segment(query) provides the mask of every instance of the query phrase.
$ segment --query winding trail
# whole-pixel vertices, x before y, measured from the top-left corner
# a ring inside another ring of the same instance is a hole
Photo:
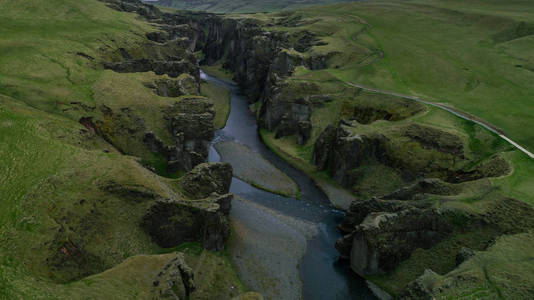
[[[378,89],[373,88],[350,82],[344,81],[345,84],[358,88],[365,90],[398,97],[411,100],[432,106],[446,111],[456,116],[465,120],[473,122],[479,125],[496,134],[503,139],[512,145],[516,148],[524,153],[532,159],[534,159],[534,154],[523,147],[508,137],[500,130],[495,126],[467,113],[448,107],[444,105],[433,102],[414,96],[407,95],[389,91]]]
[[[433,102],[414,96],[407,95],[385,90],[368,87],[360,84],[344,81],[345,84],[365,90],[399,97],[411,100],[432,106],[446,111],[455,115],[456,116],[465,120],[473,122],[485,128],[494,133],[531,158],[534,159],[534,154],[523,147],[504,134],[504,132],[497,127],[475,116],[447,106]],[[357,41],[359,35],[367,32],[372,26],[362,19],[358,17],[360,23],[365,25],[361,30],[356,33],[350,38],[352,42],[360,46]],[[370,62],[363,64],[368,65],[374,63],[380,60],[384,57],[384,52],[379,49],[372,49],[373,51],[372,55],[378,53],[378,57]]]

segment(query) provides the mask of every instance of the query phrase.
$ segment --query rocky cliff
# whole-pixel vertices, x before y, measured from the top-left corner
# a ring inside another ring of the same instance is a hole
[[[148,167],[164,174],[175,174],[191,170],[197,165],[206,161],[210,142],[214,134],[213,120],[215,114],[211,100],[199,96],[201,82],[198,61],[193,51],[197,48],[197,41],[204,41],[203,30],[188,24],[191,20],[175,15],[163,13],[153,6],[136,1],[104,0],[111,8],[127,12],[134,12],[154,24],[159,24],[160,30],[147,33],[144,41],[140,43],[118,43],[114,47],[104,46],[100,48],[100,65],[115,72],[131,74],[153,72],[152,80],[145,80],[143,84],[146,89],[167,100],[155,102],[150,109],[145,102],[135,106],[119,106],[111,107],[103,105],[98,108],[86,109],[86,114],[80,119],[80,123],[101,136],[123,153],[141,157]]]
[[[305,83],[297,87],[285,79],[294,73],[296,66],[304,66],[313,70],[325,68],[328,57],[333,54],[311,54],[307,53],[310,48],[321,43],[314,34],[308,31],[299,31],[292,33],[265,30],[265,26],[276,26],[277,24],[265,24],[252,19],[232,19],[209,14],[199,14],[188,13],[181,15],[169,16],[171,24],[181,24],[186,23],[190,31],[188,38],[190,42],[190,48],[203,53],[202,63],[211,64],[222,61],[223,66],[235,74],[234,80],[238,83],[251,102],[261,102],[262,105],[258,115],[259,125],[270,130],[276,130],[277,136],[297,135],[300,143],[305,143],[310,137],[312,126],[310,119],[311,115],[313,98],[318,96],[319,90],[316,86]],[[161,28],[169,30],[169,26]]]
[[[228,218],[231,207],[232,195],[228,194],[232,176],[232,167],[228,164],[200,164],[180,179],[180,185],[187,198],[182,200],[164,199],[155,202],[148,210],[143,219],[142,226],[152,237],[156,243],[162,247],[167,248],[179,245],[185,242],[200,242],[204,248],[212,250],[222,250],[230,234],[230,226]]]
[[[227,173],[227,167],[198,165],[207,157],[207,146],[213,134],[212,121],[214,116],[208,100],[184,95],[198,91],[198,67],[192,52],[202,52],[202,64],[220,63],[235,74],[234,79],[253,103],[258,103],[257,116],[259,126],[273,132],[276,138],[295,135],[298,144],[313,147],[312,163],[356,196],[339,228],[344,236],[335,244],[341,256],[360,276],[395,276],[396,271],[410,278],[421,275],[419,279],[406,286],[405,298],[419,298],[439,294],[423,283],[427,277],[437,280],[431,271],[423,273],[420,266],[434,265],[442,275],[453,270],[457,263],[469,260],[472,250],[481,251],[488,249],[495,239],[503,235],[527,232],[533,226],[528,222],[513,225],[508,219],[519,213],[529,216],[533,211],[516,200],[505,197],[492,187],[489,179],[509,174],[512,166],[500,155],[479,150],[484,146],[469,144],[470,139],[482,143],[467,130],[463,132],[421,122],[412,117],[429,111],[424,105],[407,100],[345,87],[341,90],[338,85],[292,77],[299,66],[307,70],[320,70],[328,67],[334,51],[318,54],[309,49],[324,44],[317,35],[307,30],[295,29],[303,20],[283,16],[264,21],[245,17],[238,19],[199,13],[163,14],[146,7],[135,9],[128,5],[119,8],[129,11],[135,10],[160,25],[160,30],[147,35],[151,42],[138,48],[146,50],[114,49],[103,66],[118,72],[143,72],[151,70],[158,74],[167,74],[171,81],[155,81],[146,85],[162,97],[184,97],[164,108],[167,131],[171,133],[173,143],[144,128],[126,130],[144,132],[143,140],[152,152],[163,154],[171,170],[192,170],[180,183],[185,195],[193,200],[187,203],[167,199],[156,202],[143,218],[143,226],[158,244],[165,247],[186,241],[199,240],[208,249],[220,249],[228,237],[227,210],[231,196],[217,172]],[[313,112],[336,101],[337,115],[326,124]],[[268,28],[284,25],[296,30],[282,31]],[[483,205],[467,208],[466,203],[483,201]],[[168,47],[179,47],[181,52],[167,52]]]

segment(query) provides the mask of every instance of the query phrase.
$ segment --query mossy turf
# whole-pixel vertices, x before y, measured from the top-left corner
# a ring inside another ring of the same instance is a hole
[[[308,55],[315,53],[338,53],[329,59],[327,72],[340,80],[357,83],[376,88],[411,94],[449,105],[477,116],[501,129],[516,142],[530,150],[534,151],[534,136],[528,125],[534,123],[534,116],[529,112],[533,110],[534,89],[531,83],[534,79],[532,55],[533,40],[531,27],[534,22],[534,14],[531,3],[527,1],[469,1],[445,0],[413,1],[373,1],[306,8],[294,13],[292,18],[302,18],[298,27],[268,27],[268,30],[281,30],[288,31],[309,30],[319,35],[320,39],[329,45],[315,46]],[[269,20],[287,16],[270,14],[254,16],[259,19]]]
[[[106,119],[102,110],[108,108],[125,116],[130,114],[142,116],[144,125],[150,128],[163,140],[172,142],[170,134],[166,131],[161,109],[176,100],[158,96],[144,84],[162,77],[151,73],[121,74],[100,68],[100,56],[120,47],[135,47],[146,42],[145,33],[156,29],[135,14],[118,12],[95,0],[0,1],[0,299],[118,299],[151,298],[154,277],[173,254],[159,255],[162,251],[140,227],[142,217],[155,198],[179,199],[183,197],[172,178],[160,177],[142,166],[139,158],[123,155],[121,151],[152,162],[161,174],[176,178],[179,174],[163,174],[166,166],[160,157],[155,157],[141,146],[142,140],[116,134],[107,142],[92,129],[79,123],[80,118],[90,115],[110,123],[103,130],[116,131],[115,121]],[[192,265],[204,258],[200,270],[198,299],[229,299],[243,289],[227,260],[218,254],[188,253],[183,249]],[[134,117],[117,123],[127,126],[138,126]]]
[[[214,104],[214,108],[216,112],[214,120],[214,125],[215,129],[220,129],[225,127],[228,118],[230,114],[231,107],[230,102],[230,93],[228,90],[221,86],[211,82],[206,82],[201,84],[201,94],[207,98],[211,99]]]

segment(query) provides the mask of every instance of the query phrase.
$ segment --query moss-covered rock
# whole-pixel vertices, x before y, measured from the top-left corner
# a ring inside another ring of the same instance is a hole
[[[229,192],[233,171],[233,169],[231,165],[227,163],[205,163],[197,166],[180,179],[180,184],[185,194],[193,199],[200,199],[208,197],[213,193],[223,195]]]

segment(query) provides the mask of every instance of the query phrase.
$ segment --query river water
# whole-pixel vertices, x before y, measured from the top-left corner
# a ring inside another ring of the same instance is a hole
[[[326,196],[314,183],[310,178],[284,161],[268,149],[261,140],[257,131],[257,124],[254,115],[250,112],[247,99],[240,91],[239,87],[202,73],[203,79],[224,87],[229,90],[231,97],[231,112],[226,125],[223,129],[217,131],[213,144],[223,141],[233,141],[246,145],[288,175],[299,185],[302,195],[301,199],[288,198],[258,189],[236,178],[232,180],[231,192],[282,215],[304,221],[316,227],[316,234],[306,242],[305,252],[298,265],[298,272],[302,286],[302,299],[309,300],[350,299],[377,299],[368,287],[365,280],[351,271],[347,263],[338,263],[338,253],[334,247],[335,241],[341,236],[336,227],[344,216],[343,212],[332,207]],[[250,218],[246,224],[250,224],[251,216],[247,215],[247,210],[235,205],[231,217],[239,219]],[[221,160],[219,156],[212,146],[209,159],[213,162]],[[279,234],[282,239],[285,233],[282,229],[287,227],[276,228],[275,234]],[[261,222],[263,216],[255,215],[252,221]],[[262,224],[251,223],[255,226],[262,226]],[[241,277],[249,275],[240,273]]]

